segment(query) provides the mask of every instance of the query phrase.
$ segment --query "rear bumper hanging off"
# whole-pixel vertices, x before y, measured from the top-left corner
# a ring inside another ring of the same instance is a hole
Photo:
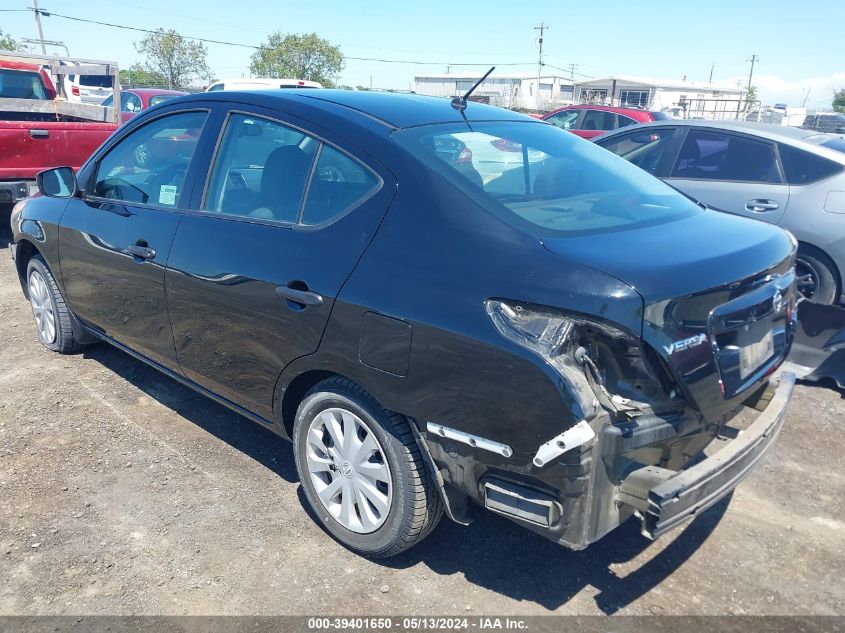
[[[685,470],[674,471],[654,466],[646,466],[633,471],[620,485],[618,500],[635,508],[642,521],[642,533],[649,538],[655,538],[716,503],[728,494],[752,471],[774,442],[782,426],[795,381],[795,374],[784,372],[780,377],[780,383],[767,407],[752,424],[735,439],[713,455]]]

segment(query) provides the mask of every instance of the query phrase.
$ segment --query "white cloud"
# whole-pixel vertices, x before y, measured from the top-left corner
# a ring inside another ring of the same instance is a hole
[[[809,78],[793,81],[774,75],[755,75],[752,82],[758,89],[759,97],[764,104],[785,103],[791,106],[801,106],[809,89],[806,105],[808,110],[830,110],[834,91],[845,88],[845,72],[838,72],[825,77]],[[747,85],[747,77],[743,78],[735,78],[725,83],[734,84],[739,79],[742,85]]]

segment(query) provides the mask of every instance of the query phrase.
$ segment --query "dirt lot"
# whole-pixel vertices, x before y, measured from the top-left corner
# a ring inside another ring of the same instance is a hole
[[[42,349],[5,248],[9,237],[8,212],[0,213],[0,502],[0,614],[504,614],[845,614],[845,442],[842,438],[845,403],[842,393],[825,387],[798,385],[782,438],[763,464],[736,492],[730,504],[721,504],[657,543],[646,542],[632,521],[584,552],[570,552],[492,515],[483,514],[468,528],[445,521],[423,545],[392,561],[377,562],[357,557],[336,544],[307,516],[289,444],[106,345],[93,346],[79,356],[63,357]]]

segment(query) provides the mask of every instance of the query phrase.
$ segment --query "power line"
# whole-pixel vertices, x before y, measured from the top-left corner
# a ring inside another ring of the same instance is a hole
[[[383,63],[392,63],[414,65],[421,65],[480,66],[489,67],[492,62],[486,61],[477,63],[457,62],[445,62],[439,61],[435,62],[412,60],[401,60],[381,58],[360,57],[344,55],[345,59],[357,61],[365,61]],[[159,33],[160,30],[143,28],[77,17],[39,9],[38,13],[45,17],[56,17],[73,21],[94,24],[107,27],[152,34]],[[190,36],[184,35],[185,39],[215,44],[258,50],[268,48],[263,46]],[[500,66],[530,66],[533,62],[511,62],[496,64]]]

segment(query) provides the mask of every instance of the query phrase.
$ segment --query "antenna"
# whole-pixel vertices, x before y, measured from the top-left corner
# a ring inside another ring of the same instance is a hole
[[[454,97],[451,101],[451,106],[462,113],[467,108],[467,99],[484,80],[495,70],[495,66],[493,66],[461,97]]]

